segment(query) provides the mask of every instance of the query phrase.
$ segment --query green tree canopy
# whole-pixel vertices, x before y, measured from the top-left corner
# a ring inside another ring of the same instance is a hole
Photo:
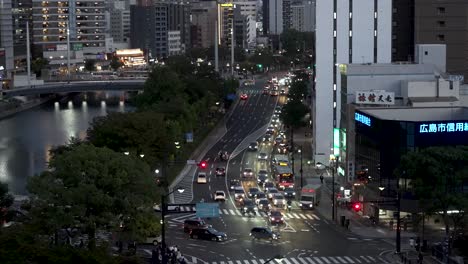
[[[289,90],[289,92],[288,97],[292,99],[290,100],[300,101],[305,98],[306,98],[309,93],[308,85],[308,81],[304,80],[299,81],[296,79],[294,79]]]
[[[114,56],[113,56],[110,63],[110,67],[115,71],[122,67],[125,64],[121,61],[120,61],[118,57]]]
[[[32,71],[39,77],[41,76],[42,70],[43,69],[49,64],[49,61],[47,59],[40,57],[39,57],[32,60],[31,67]]]
[[[284,125],[288,126],[292,128],[297,128],[305,125],[304,117],[309,111],[309,110],[306,105],[304,105],[301,101],[295,100],[291,100],[286,104],[285,104],[282,111],[280,115],[280,117]]]
[[[468,147],[464,146],[456,147],[446,146],[448,147],[431,147],[415,152],[410,152],[403,156],[399,167],[396,172],[403,177],[411,179],[411,183],[417,196],[420,200],[421,207],[428,213],[432,214],[434,213],[443,212],[444,220],[446,227],[446,233],[449,230],[450,220],[447,213],[448,210],[457,210],[465,212],[468,210],[468,194],[462,190],[463,186],[468,180]]]
[[[291,57],[297,54],[301,54],[305,53],[304,48],[309,51],[314,44],[314,36],[312,32],[301,32],[294,29],[289,29],[284,31],[281,35],[281,40],[282,46],[286,51],[287,56]]]
[[[145,154],[144,160],[153,166],[155,162],[162,160],[164,155],[169,155],[174,152],[173,145],[168,143],[175,140],[174,135],[168,132],[175,133],[174,129],[170,131],[164,120],[164,115],[160,113],[149,111],[144,112],[124,113],[110,113],[109,115],[95,118],[87,132],[87,137],[90,142],[98,147],[106,147],[120,153],[129,152],[135,155]],[[180,135],[181,131],[177,131]]]
[[[96,60],[92,59],[86,59],[84,67],[85,69],[86,70],[92,72],[90,71],[95,71],[96,69]]]
[[[132,228],[125,231],[136,237],[143,237],[151,233],[158,233],[157,217],[151,213],[153,204],[157,201],[157,188],[149,166],[138,157],[124,155],[105,148],[101,148],[90,145],[82,144],[51,158],[49,165],[51,169],[29,179],[27,187],[32,196],[32,206],[31,213],[35,222],[35,226],[41,227],[41,231],[49,235],[63,228],[72,227],[78,228],[84,233],[88,234],[89,241],[88,246],[92,249],[95,245],[95,235],[97,230],[115,230],[121,225]],[[141,217],[151,218],[144,223],[154,223],[150,228],[137,228],[138,224],[142,222]]]

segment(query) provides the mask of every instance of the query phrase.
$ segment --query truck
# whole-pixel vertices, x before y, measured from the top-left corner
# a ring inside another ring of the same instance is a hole
[[[301,209],[306,210],[314,209],[319,203],[320,201],[322,184],[320,183],[315,183],[311,184],[308,184],[302,187],[300,196],[299,205]]]

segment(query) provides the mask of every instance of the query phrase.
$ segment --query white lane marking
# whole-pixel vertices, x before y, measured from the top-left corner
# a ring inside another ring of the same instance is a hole
[[[332,263],[325,257],[320,257],[328,264]]]
[[[303,259],[305,258],[300,258],[298,257],[299,260],[304,264],[310,264]],[[310,260],[312,259],[308,258],[306,258]],[[314,263],[313,260],[312,263]]]
[[[346,256],[342,257],[344,258],[350,262],[351,263],[355,263],[352,259]]]
[[[294,258],[289,259],[293,262],[295,263],[293,264],[301,264]]]

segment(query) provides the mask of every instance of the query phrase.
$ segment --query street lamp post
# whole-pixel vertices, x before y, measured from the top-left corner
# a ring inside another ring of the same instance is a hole
[[[300,178],[301,190],[303,186],[303,159],[302,146],[299,147],[301,148],[297,151],[300,153]]]
[[[400,217],[401,205],[401,195],[399,183],[400,179],[399,175],[398,174],[397,181],[397,199],[396,203],[397,207],[397,218],[396,242],[396,254],[400,254],[401,252],[401,221]],[[403,172],[404,174],[406,173],[404,172]]]
[[[162,263],[168,263],[165,254],[166,245],[165,236],[165,218],[167,207],[166,199],[168,196],[176,191],[180,192],[178,193],[182,193],[186,190],[185,189],[180,187],[166,194],[161,194],[161,243],[163,252],[162,255]]]

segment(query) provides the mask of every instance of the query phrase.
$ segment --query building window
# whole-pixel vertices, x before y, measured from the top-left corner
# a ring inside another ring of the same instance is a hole
[[[437,34],[437,39],[440,41],[445,41],[445,35],[443,34],[439,34],[438,36]]]
[[[445,21],[437,21],[438,26],[441,27],[445,27],[446,25]]]
[[[446,12],[446,11],[445,7],[439,7],[437,8],[438,14],[445,14]]]

